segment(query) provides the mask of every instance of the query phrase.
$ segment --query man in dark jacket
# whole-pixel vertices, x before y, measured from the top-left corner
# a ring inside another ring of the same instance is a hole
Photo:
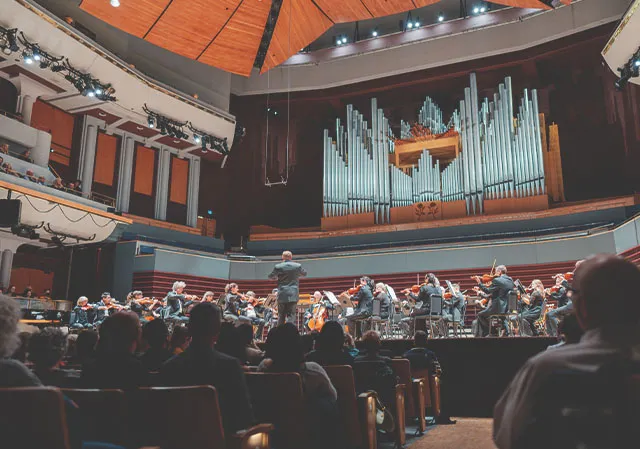
[[[210,303],[200,303],[192,309],[188,326],[192,340],[190,346],[183,352],[170,359],[161,366],[160,371],[161,384],[170,386],[191,385],[213,385],[217,390],[225,435],[232,435],[236,432],[253,424],[253,414],[249,398],[249,393],[244,373],[238,360],[214,349],[221,327],[221,311],[217,305]]]
[[[361,283],[359,292],[355,295],[354,300],[358,301],[358,305],[353,314],[346,316],[346,323],[350,334],[355,337],[356,331],[357,321],[362,320],[372,315],[373,309],[373,293],[370,285],[374,282],[368,277],[365,276],[360,279],[360,283]]]
[[[295,317],[296,305],[299,299],[299,278],[307,275],[306,270],[298,263],[292,261],[292,254],[289,250],[282,253],[282,262],[276,265],[268,278],[278,282],[278,325],[282,325],[286,322],[295,322]]]
[[[481,337],[489,335],[489,321],[493,315],[505,314],[507,312],[509,293],[515,290],[515,285],[512,279],[507,274],[507,269],[505,265],[501,265],[496,267],[495,271],[496,275],[489,286],[484,285],[481,281],[480,276],[474,277],[478,283],[478,288],[482,291],[490,295],[490,305],[484,310],[478,313],[477,320]]]

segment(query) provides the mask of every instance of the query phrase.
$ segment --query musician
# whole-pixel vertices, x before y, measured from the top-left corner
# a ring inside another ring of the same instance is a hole
[[[375,286],[374,296],[374,300],[380,302],[380,313],[379,317],[384,320],[389,318],[390,309],[391,305],[391,301],[387,292],[386,284],[382,283],[377,283]]]
[[[215,301],[215,296],[213,292],[212,291],[208,291],[203,294],[201,303],[202,302],[209,302],[214,303]]]
[[[438,281],[434,273],[428,273],[425,277],[425,283],[421,286],[417,295],[416,295],[409,289],[403,291],[407,297],[415,301],[416,305],[411,313],[411,317],[430,315],[431,311],[431,295],[442,296],[442,291]]]
[[[477,319],[480,336],[488,336],[489,332],[489,321],[492,315],[505,314],[507,310],[509,293],[514,290],[515,285],[511,277],[507,276],[507,267],[503,265],[496,266],[494,278],[489,286],[484,285],[478,275],[473,278],[478,282],[478,288],[491,296],[491,301],[488,307],[484,310],[478,313]]]
[[[299,299],[299,278],[307,275],[306,270],[298,263],[292,261],[293,255],[289,250],[282,253],[282,262],[276,265],[270,274],[268,279],[277,280],[278,284],[278,294],[277,298],[278,306],[278,327],[286,322],[295,322],[296,305]]]
[[[240,293],[238,284],[234,283],[230,283],[225,286],[225,309],[222,317],[227,321],[236,322],[240,319],[241,309],[245,307],[247,303],[243,300],[243,297]]]
[[[372,315],[373,309],[373,294],[371,286],[373,284],[373,280],[365,275],[360,280],[360,291],[354,296],[353,300],[358,301],[358,305],[353,314],[346,316],[346,323],[348,326],[348,330],[351,335],[355,337],[356,321],[364,319]]]
[[[69,326],[72,329],[89,329],[93,327],[93,325],[89,320],[89,316],[87,312],[92,308],[88,303],[88,298],[84,296],[80,296],[77,301],[77,305],[73,308],[70,319]]]
[[[166,299],[166,304],[162,315],[164,319],[170,319],[180,321],[188,321],[188,317],[185,317],[183,313],[184,302],[187,300],[187,295],[183,292],[186,287],[186,283],[182,281],[175,281],[172,287],[172,291],[168,292]]]
[[[244,316],[250,320],[251,324],[257,326],[254,338],[258,340],[263,340],[263,332],[265,324],[265,320],[257,315],[256,305],[258,305],[258,301],[256,295],[253,291],[249,291],[245,294],[248,303],[244,310]]]
[[[545,295],[544,287],[542,281],[538,279],[534,279],[531,284],[532,291],[528,298],[525,295],[522,300],[524,305],[521,315],[524,327],[521,331],[521,334],[538,336],[535,326],[535,322],[541,317]]]
[[[92,309],[96,311],[95,316],[93,323],[96,326],[100,325],[110,314],[114,306],[112,303],[112,298],[109,292],[105,292],[101,295],[101,299]]]
[[[450,284],[450,291],[452,295],[450,299],[443,299],[443,303],[444,305],[442,318],[444,322],[445,333],[448,334],[448,323],[460,323],[462,319],[465,302],[464,295],[461,293],[459,284]],[[456,328],[454,326],[454,333],[456,332]]]
[[[560,287],[555,295],[551,293],[551,297],[558,300],[558,307],[549,311],[546,316],[546,331],[549,336],[557,337],[558,333],[558,321],[568,315],[573,313],[573,304],[571,298],[572,294],[571,283],[565,279],[563,275],[558,275],[556,278],[556,282],[560,284]],[[579,267],[583,260],[576,261],[574,268],[574,272]]]
[[[143,313],[148,310],[146,306],[140,302],[143,298],[143,294],[142,291],[132,291],[127,295],[126,302],[126,307],[127,307],[138,316],[140,320],[143,320]]]

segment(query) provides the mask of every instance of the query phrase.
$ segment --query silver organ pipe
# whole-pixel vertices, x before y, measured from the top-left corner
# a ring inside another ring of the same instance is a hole
[[[457,157],[445,165],[425,148],[421,152],[416,165],[405,171],[389,163],[389,155],[395,152],[395,140],[388,120],[374,97],[371,101],[371,120],[366,122],[362,113],[347,105],[346,123],[336,120],[334,142],[328,129],[324,131],[323,184],[323,211],[325,218],[362,213],[373,213],[377,224],[390,223],[391,207],[409,206],[418,202],[443,201],[465,201],[467,215],[482,214],[484,210],[484,200],[545,194],[545,178],[537,90],[525,90],[518,104],[515,118],[511,80],[508,76],[498,87],[492,97],[479,100],[476,76],[472,73],[469,87],[465,89],[464,99],[445,125],[441,110],[429,96],[424,100],[418,115],[418,123],[435,134],[441,134],[452,128],[460,135],[461,150]],[[402,139],[413,139],[411,124],[402,120],[400,130]]]

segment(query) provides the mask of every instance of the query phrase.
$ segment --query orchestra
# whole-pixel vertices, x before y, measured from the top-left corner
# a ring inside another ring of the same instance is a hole
[[[346,332],[355,337],[360,335],[370,326],[372,315],[378,321],[390,321],[398,315],[394,338],[411,338],[417,330],[425,330],[431,338],[447,338],[452,326],[455,338],[465,332],[465,322],[472,321],[468,311],[476,311],[476,317],[471,326],[471,335],[480,337],[489,335],[489,329],[496,329],[499,336],[553,336],[562,313],[571,308],[571,290],[572,272],[553,275],[554,286],[546,289],[541,279],[534,279],[526,288],[519,280],[513,281],[504,265],[494,266],[490,273],[471,277],[476,284],[472,289],[462,292],[460,280],[444,280],[445,288],[434,273],[426,273],[423,283],[401,288],[399,299],[391,287],[381,282],[376,283],[369,276],[362,276],[357,284],[340,294],[341,302],[329,292],[316,291],[309,295],[308,303],[298,305],[298,325],[303,333],[319,332],[326,322],[335,320],[342,324]],[[277,288],[261,299],[252,290],[242,294],[237,283],[228,283],[218,300],[214,291],[207,291],[200,297],[186,292],[187,284],[177,280],[164,298],[148,297],[138,290],[130,292],[122,305],[107,292],[103,293],[97,303],[90,303],[87,297],[79,297],[71,314],[70,329],[77,330],[97,327],[109,315],[120,310],[129,310],[137,314],[142,323],[159,318],[177,324],[187,322],[192,308],[203,301],[218,304],[223,312],[223,319],[237,325],[246,324],[253,326],[255,340],[263,340],[265,331],[277,324]],[[517,297],[516,310],[509,310],[509,295]]]

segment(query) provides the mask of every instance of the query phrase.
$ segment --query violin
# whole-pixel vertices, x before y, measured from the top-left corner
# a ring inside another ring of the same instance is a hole
[[[358,286],[348,289],[347,292],[350,296],[353,296],[359,293],[361,289],[362,285],[363,284],[358,285]]]
[[[426,285],[426,283],[422,283],[424,284],[417,285],[413,285],[412,287],[402,290],[401,293],[406,294],[412,293],[414,294],[418,294],[422,286]]]
[[[563,277],[567,282],[572,282],[573,280],[574,273],[572,272],[568,272],[563,274],[561,273],[557,274],[552,277],[552,279],[555,279],[559,277]]]
[[[443,296],[443,299],[449,300],[452,299],[453,295],[451,292],[445,292]]]
[[[550,288],[544,290],[548,294],[556,293],[560,290],[561,286],[557,285],[554,286]]]
[[[470,278],[475,280],[479,283],[488,284],[492,282],[498,275],[490,274],[484,274],[480,276],[470,276],[472,277]]]
[[[89,304],[86,305],[81,307],[81,309],[85,311],[92,310],[93,308],[94,307]]]

